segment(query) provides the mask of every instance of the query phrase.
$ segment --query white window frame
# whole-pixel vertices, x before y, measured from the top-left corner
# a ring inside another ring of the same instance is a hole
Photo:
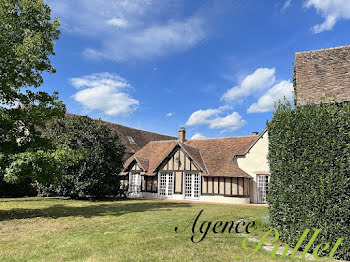
[[[186,173],[185,171],[184,176],[184,184],[183,182],[184,188],[184,198],[187,199],[200,199],[201,193],[201,177],[200,173]]]
[[[174,176],[174,172],[170,173],[160,173],[159,178],[159,197],[162,198],[172,198],[174,193],[174,181],[175,177]]]
[[[269,188],[270,176],[268,175],[257,174],[257,191],[258,203],[267,203],[267,194],[269,190]]]
[[[136,196],[140,195],[141,191],[141,174],[139,173],[131,173],[130,184],[130,194]]]

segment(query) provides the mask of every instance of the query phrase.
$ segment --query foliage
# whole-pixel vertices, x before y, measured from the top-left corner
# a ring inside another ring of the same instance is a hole
[[[19,92],[22,87],[38,87],[43,83],[43,79],[41,75],[44,72],[55,73],[55,70],[50,63],[49,56],[55,54],[53,49],[54,45],[54,41],[58,39],[60,31],[58,29],[59,23],[56,17],[52,22],[51,20],[50,9],[48,5],[44,4],[43,0],[2,0],[0,3],[0,84],[1,88],[0,93],[0,102],[3,104],[9,104],[13,105],[19,100],[26,100],[26,94]]]
[[[86,151],[87,155],[73,166],[68,166],[64,167],[63,176],[55,183],[48,186],[46,185],[41,186],[41,193],[46,194],[52,191],[60,195],[67,196],[74,198],[83,197],[91,197],[100,198],[111,195],[115,195],[119,193],[119,179],[118,175],[122,167],[122,158],[124,154],[124,147],[121,143],[118,134],[107,124],[100,120],[94,120],[88,117],[67,115],[65,119],[56,119],[51,122],[49,126],[47,135],[53,139],[57,145],[67,147],[73,150],[81,149]]]
[[[343,103],[332,103],[316,105],[310,104],[292,109],[290,103],[284,105],[279,104],[271,122],[268,123],[269,137],[269,161],[271,173],[270,187],[268,197],[270,218],[273,226],[279,227],[282,239],[293,247],[306,228],[322,230],[312,248],[323,242],[329,242],[332,247],[338,238],[343,238],[343,244],[339,247],[337,257],[350,260],[350,214],[349,210],[350,204],[350,103]]]
[[[297,88],[296,77],[296,66],[294,62],[293,63],[293,80],[292,78],[293,86],[293,97],[294,103],[296,106],[297,102],[297,90],[296,86]]]
[[[0,177],[4,177],[7,182],[18,183],[24,180],[28,181],[28,176],[45,181],[58,172],[57,168],[53,171],[52,167],[58,167],[58,158],[63,159],[64,151],[66,155],[65,160],[71,154],[61,149],[57,150],[48,139],[42,136],[41,130],[45,128],[45,123],[53,117],[64,117],[65,107],[55,91],[52,95],[41,91],[34,93],[33,89],[43,84],[42,72],[55,73],[54,69],[50,62],[49,56],[54,54],[54,45],[59,36],[58,23],[57,19],[51,20],[50,7],[41,0],[1,0],[0,5],[0,116]]]
[[[9,166],[6,168],[5,173],[6,173],[5,178],[7,182],[17,183],[24,179],[28,178],[32,178],[36,181],[47,182],[45,183],[52,182],[54,178],[58,177],[61,173],[63,164],[68,167],[72,165],[84,157],[84,151],[79,154],[79,150],[74,150],[63,148],[59,148],[53,152],[47,151],[39,150],[35,152],[26,152],[15,154],[10,157],[11,162]],[[48,174],[52,174],[49,177]]]

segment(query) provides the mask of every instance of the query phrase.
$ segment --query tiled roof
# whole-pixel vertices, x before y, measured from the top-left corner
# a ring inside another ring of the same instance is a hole
[[[208,173],[208,171],[205,164],[203,159],[199,148],[194,147],[187,144],[181,144],[182,147],[187,153],[194,161],[198,166],[199,164],[200,169],[202,169],[207,175]]]
[[[135,159],[139,164],[143,170],[148,170],[149,168],[149,160],[147,158],[141,157],[135,157]]]
[[[148,160],[148,169],[144,170],[145,171],[149,171],[150,175],[164,159],[174,148],[177,144],[177,140],[170,140],[168,141],[154,141],[149,143],[145,146],[139,150],[132,156],[126,160],[124,164],[124,168],[126,168],[131,164],[133,160],[137,160],[142,158]]]
[[[148,169],[143,169],[149,173],[147,174],[152,174],[155,170],[177,145],[183,148],[183,149],[203,171],[206,175],[213,176],[240,177],[252,178],[246,173],[233,163],[233,156],[238,155],[243,155],[247,150],[256,140],[258,136],[254,135],[252,136],[235,137],[210,139],[188,140],[183,144],[177,142],[177,140],[165,141],[151,142],[138,151],[125,162],[124,168],[126,168],[135,160],[143,166],[146,166],[146,164],[141,163],[140,159],[148,160]]]
[[[127,155],[131,155],[143,147],[147,144],[152,141],[156,141],[171,140],[178,139],[175,137],[169,136],[142,130],[137,129],[117,124],[102,120],[102,121],[106,123],[113,129],[117,132],[120,138],[122,143],[125,147],[125,151]],[[73,114],[66,114],[67,117],[75,115]],[[130,141],[128,137],[131,137],[131,141]]]
[[[207,168],[210,176],[219,176],[240,177],[244,177],[251,178],[251,176],[249,175],[233,163],[233,156],[238,155],[243,155],[247,150],[256,140],[259,136],[254,135],[252,136],[233,137],[223,138],[206,139],[190,140],[186,141],[186,144],[199,148],[202,155],[202,157]]]

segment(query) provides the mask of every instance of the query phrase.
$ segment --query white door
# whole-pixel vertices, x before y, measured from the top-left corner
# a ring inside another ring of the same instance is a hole
[[[171,197],[173,196],[174,180],[174,175],[171,173],[164,174],[166,173],[160,175],[160,186],[159,191],[160,197],[164,197],[163,198],[167,197]]]
[[[200,195],[200,175],[198,174],[185,174],[185,198],[188,199],[199,199]]]
[[[258,188],[258,203],[267,203],[267,195],[269,187],[269,176],[265,175],[259,175],[257,176]]]
[[[130,192],[131,196],[140,196],[141,190],[141,175],[136,173],[137,174],[131,174],[131,175]]]

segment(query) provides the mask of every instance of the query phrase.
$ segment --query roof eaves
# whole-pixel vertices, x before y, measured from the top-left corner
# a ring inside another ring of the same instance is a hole
[[[127,166],[124,167],[122,172],[127,172],[124,170],[127,170],[131,164],[135,161],[137,162],[137,159],[136,161],[135,156],[132,156],[125,161],[126,164],[129,160],[130,159],[131,159]]]
[[[203,170],[208,176],[209,174],[208,170],[205,164],[205,162],[202,156],[200,149],[196,147],[191,146],[186,144],[186,146],[188,146],[194,148],[198,150],[203,162],[204,166],[206,170]],[[187,155],[191,157],[191,158],[195,163],[200,170],[201,168],[200,166],[196,161],[184,147],[179,143],[179,144],[183,150],[187,153]]]

